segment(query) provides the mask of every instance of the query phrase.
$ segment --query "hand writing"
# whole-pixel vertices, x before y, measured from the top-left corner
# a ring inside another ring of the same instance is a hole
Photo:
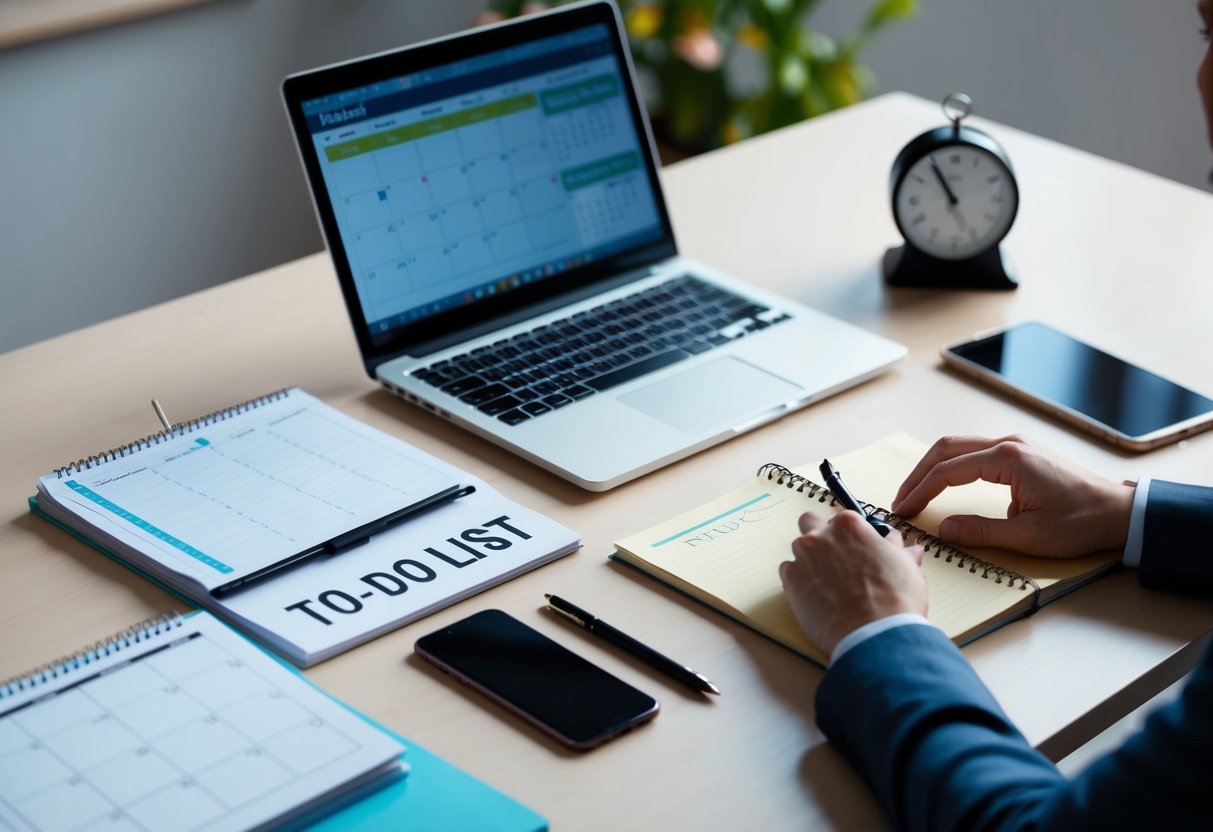
[[[780,563],[780,577],[794,614],[809,640],[829,655],[844,636],[866,623],[900,612],[927,613],[927,593],[925,576],[920,567],[923,554],[921,546],[904,547],[901,536],[894,533],[884,539],[855,511],[843,511],[827,521],[819,515],[807,512],[798,519],[802,534],[792,542],[793,561]]]

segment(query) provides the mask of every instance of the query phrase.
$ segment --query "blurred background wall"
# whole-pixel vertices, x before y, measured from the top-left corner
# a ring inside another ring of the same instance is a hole
[[[177,11],[0,49],[0,352],[232,279],[323,248],[278,96],[278,83],[287,73],[463,29],[486,4],[485,0],[219,0]],[[1069,0],[920,0],[918,16],[889,28],[861,56],[876,78],[873,93],[900,88],[935,100],[958,88],[974,96],[979,114],[1202,188],[1213,157],[1206,144],[1193,80],[1202,47],[1192,0]],[[823,0],[812,21],[822,32],[846,31],[868,5],[854,0]]]

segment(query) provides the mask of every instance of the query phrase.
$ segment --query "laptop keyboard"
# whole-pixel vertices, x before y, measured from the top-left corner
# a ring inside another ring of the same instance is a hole
[[[759,304],[688,274],[623,298],[470,351],[414,372],[417,378],[510,425],[516,425],[631,380],[789,319],[790,315]]]

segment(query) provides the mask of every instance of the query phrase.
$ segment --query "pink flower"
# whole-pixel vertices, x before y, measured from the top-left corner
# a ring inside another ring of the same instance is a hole
[[[707,28],[698,28],[676,38],[673,46],[675,54],[692,66],[704,72],[713,70],[720,66],[723,59],[723,50],[720,44]]]

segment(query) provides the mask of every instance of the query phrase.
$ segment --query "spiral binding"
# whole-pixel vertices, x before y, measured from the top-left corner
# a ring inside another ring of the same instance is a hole
[[[955,563],[959,569],[968,566],[971,573],[980,572],[983,579],[993,578],[997,584],[1006,582],[1009,588],[1027,590],[1030,586],[1034,593],[1033,607],[1039,606],[1040,586],[1031,578],[984,560],[947,543],[915,526],[892,511],[865,502],[863,506],[866,513],[895,528],[909,544],[923,546],[924,556],[930,554],[937,559],[943,558],[946,563]],[[758,469],[758,476],[805,494],[811,499],[834,506],[837,502],[828,489],[779,464],[769,463]]]
[[[0,682],[0,700],[25,692],[82,669],[107,656],[183,626],[184,620],[175,612],[166,612],[142,621],[74,653],[44,664],[22,675]]]
[[[285,397],[292,388],[284,388],[173,426],[171,430],[163,430],[135,441],[76,461],[55,469],[54,472],[59,480],[64,477],[125,456],[177,437],[214,424]]]

